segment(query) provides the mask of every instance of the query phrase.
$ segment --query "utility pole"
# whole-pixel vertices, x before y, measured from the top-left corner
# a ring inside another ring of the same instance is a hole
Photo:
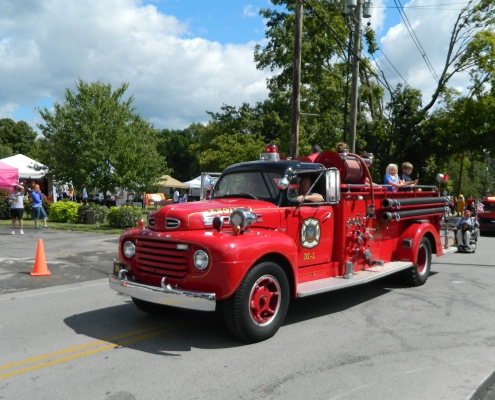
[[[458,184],[457,197],[461,192],[461,185],[462,175],[464,159],[464,152],[463,150],[461,157],[460,167],[459,176]]]
[[[487,151],[485,148],[484,152],[486,157],[486,163],[485,178],[484,183],[483,194],[481,195],[485,196],[487,195],[486,192],[487,179],[488,171],[489,165],[488,167],[490,151]]]
[[[290,155],[292,159],[296,159],[298,157],[299,135],[300,103],[300,92],[301,70],[301,57],[302,35],[302,23],[303,11],[302,0],[296,0],[295,19],[294,49],[293,70],[293,84],[292,105],[291,128],[291,150]]]
[[[357,0],[357,5],[355,9],[355,18],[354,41],[353,61],[352,70],[352,81],[351,94],[350,115],[349,140],[348,146],[351,153],[355,153],[356,130],[357,122],[358,97],[359,83],[359,60],[361,52],[361,35],[362,5],[362,0]]]

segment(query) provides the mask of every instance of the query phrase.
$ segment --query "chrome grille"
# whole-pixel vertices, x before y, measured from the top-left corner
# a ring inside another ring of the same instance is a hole
[[[153,217],[154,218],[149,218],[148,223],[149,226],[154,227],[155,225],[155,218]]]
[[[180,225],[180,221],[176,219],[172,218],[166,218],[166,229],[175,229],[179,227]]]
[[[189,250],[182,250],[177,249],[177,243],[172,243],[160,240],[142,238],[138,238],[136,245],[136,267],[138,271],[149,274],[162,277],[165,276],[173,278],[184,278],[188,273]]]

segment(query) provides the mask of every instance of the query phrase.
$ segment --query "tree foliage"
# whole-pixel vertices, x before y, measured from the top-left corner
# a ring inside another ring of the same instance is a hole
[[[0,156],[7,157],[11,155],[22,154],[27,156],[31,155],[30,151],[36,139],[37,134],[29,124],[22,120],[17,122],[9,118],[0,119]]]
[[[55,103],[52,111],[45,108],[38,110],[45,123],[38,125],[43,135],[40,145],[40,162],[47,166],[47,173],[58,181],[72,182],[77,188],[84,183],[90,188],[95,187],[105,192],[117,188],[141,190],[154,186],[160,176],[168,172],[164,158],[157,153],[157,133],[150,123],[139,116],[131,106],[133,97],[122,100],[129,84],[123,84],[113,91],[110,84],[99,82],[87,83],[78,79],[75,92],[66,88],[64,104]]]
[[[172,176],[180,181],[187,181],[200,174],[200,169],[196,155],[191,151],[190,147],[197,142],[200,135],[206,128],[200,124],[192,124],[184,130],[171,130],[165,129],[160,132],[159,137],[159,143],[157,149],[159,154],[166,158],[167,164],[170,169]]]

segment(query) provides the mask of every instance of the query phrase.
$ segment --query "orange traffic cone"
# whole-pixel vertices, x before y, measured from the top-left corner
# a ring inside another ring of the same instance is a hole
[[[48,269],[46,262],[43,243],[42,239],[38,239],[38,244],[34,266],[33,271],[29,274],[32,276],[47,276],[51,275],[51,273]]]

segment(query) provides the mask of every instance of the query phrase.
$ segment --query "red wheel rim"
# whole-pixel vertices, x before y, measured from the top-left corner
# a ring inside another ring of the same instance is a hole
[[[417,270],[420,275],[421,275],[426,272],[428,259],[427,258],[427,251],[426,246],[422,244],[420,246],[418,250],[417,265]]]
[[[278,312],[280,305],[280,285],[276,278],[270,275],[265,275],[258,278],[251,291],[249,301],[249,310],[252,321],[259,326],[264,326],[271,323]]]

